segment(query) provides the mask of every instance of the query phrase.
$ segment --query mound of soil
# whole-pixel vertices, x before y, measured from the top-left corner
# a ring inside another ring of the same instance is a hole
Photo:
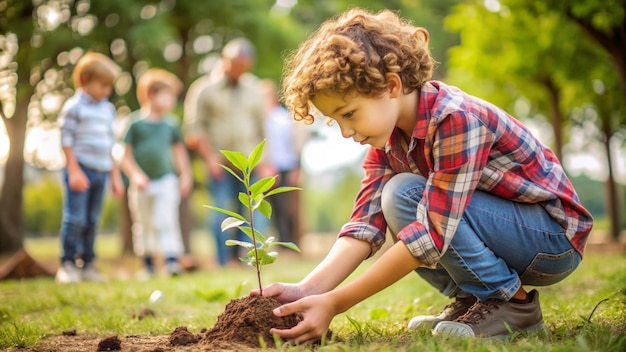
[[[294,314],[283,317],[275,317],[271,311],[282,304],[273,297],[253,296],[248,296],[232,300],[227,304],[223,313],[219,315],[216,323],[201,339],[199,344],[208,347],[214,346],[219,348],[225,343],[234,343],[256,348],[262,347],[260,341],[262,338],[266,347],[275,347],[274,336],[268,331],[272,328],[283,329],[288,329],[295,326],[302,320],[301,316]]]

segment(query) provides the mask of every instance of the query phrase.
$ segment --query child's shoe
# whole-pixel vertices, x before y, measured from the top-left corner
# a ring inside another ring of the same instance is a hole
[[[505,339],[510,337],[511,333],[518,332],[530,333],[545,330],[545,326],[543,319],[538,297],[538,293],[535,289],[528,293],[528,303],[521,303],[507,302],[496,299],[489,299],[483,302],[476,302],[465,314],[454,321],[443,321],[437,324],[433,330],[433,334],[446,334],[464,337],[478,337],[492,339]]]
[[[182,272],[182,267],[179,262],[177,258],[166,258],[165,268],[170,276],[178,276],[183,273]]]
[[[104,282],[105,280],[104,278],[96,267],[93,263],[87,263],[82,270],[82,278],[84,281],[99,282]]]
[[[452,321],[458,318],[467,312],[468,310],[477,300],[475,296],[468,296],[470,297],[460,298],[457,297],[455,301],[447,304],[439,315],[422,315],[413,317],[409,322],[407,329],[411,330],[415,329],[426,328],[431,329],[438,323],[442,321]]]
[[[56,282],[64,284],[73,283],[79,283],[82,279],[80,269],[73,262],[69,261],[65,261],[57,271],[55,279]]]

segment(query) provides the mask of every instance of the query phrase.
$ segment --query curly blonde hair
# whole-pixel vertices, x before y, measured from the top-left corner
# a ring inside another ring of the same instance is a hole
[[[293,114],[296,120],[303,120],[310,125],[315,118],[311,112],[310,100],[320,93],[329,92],[345,95],[353,92],[363,95],[373,97],[381,95],[387,88],[387,73],[397,73],[402,81],[405,94],[420,88],[431,77],[435,62],[428,47],[429,35],[426,29],[412,25],[409,21],[401,18],[395,13],[389,10],[372,13],[362,9],[355,8],[325,22],[294,51],[287,56],[282,84],[284,103]]]

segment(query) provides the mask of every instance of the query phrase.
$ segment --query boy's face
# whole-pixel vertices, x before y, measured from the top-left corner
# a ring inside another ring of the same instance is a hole
[[[381,97],[368,97],[352,93],[345,96],[335,93],[320,94],[311,100],[312,104],[323,114],[328,117],[337,122],[344,138],[351,138],[356,142],[362,144],[368,144],[377,148],[383,148],[390,137],[397,123],[399,112],[399,106],[396,99],[391,98],[389,92],[385,92]]]
[[[165,113],[171,111],[175,107],[177,100],[177,96],[172,88],[162,88],[155,92],[149,94],[149,98],[152,109],[159,113]]]
[[[87,82],[83,83],[82,87],[83,91],[87,93],[91,98],[98,102],[109,98],[112,92],[112,83],[97,79],[92,79]]]

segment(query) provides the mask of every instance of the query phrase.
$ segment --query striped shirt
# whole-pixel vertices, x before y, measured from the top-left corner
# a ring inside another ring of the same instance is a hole
[[[113,162],[111,154],[115,141],[113,131],[113,122],[116,116],[115,106],[106,99],[97,102],[93,101],[91,97],[79,88],[75,94],[65,102],[60,114],[61,132],[61,141],[62,147],[71,147],[78,162],[83,166],[103,172],[109,172],[113,166]]]
[[[429,81],[420,90],[417,120],[407,152],[401,146],[401,133],[396,128],[384,149],[370,148],[363,163],[365,175],[349,222],[343,226],[339,236],[347,236],[368,241],[372,248],[372,256],[385,242],[386,225],[381,208],[381,196],[384,184],[397,173],[410,172],[426,177],[427,181],[423,196],[416,210],[417,220],[397,233],[398,239],[406,244],[411,253],[426,266],[432,267],[438,262],[450,243],[474,191],[480,190],[517,202],[540,204],[560,224],[573,247],[582,255],[593,223],[592,216],[582,205],[573,187],[553,152],[541,143],[516,119],[492,104],[437,81]]]

